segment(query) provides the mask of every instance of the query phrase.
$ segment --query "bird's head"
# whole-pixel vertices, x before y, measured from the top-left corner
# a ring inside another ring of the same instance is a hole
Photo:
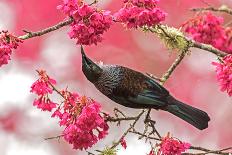
[[[99,66],[86,56],[86,55],[82,46],[81,46],[82,62],[82,70],[87,79],[91,82],[93,82],[97,80],[100,76],[102,72],[102,70]]]

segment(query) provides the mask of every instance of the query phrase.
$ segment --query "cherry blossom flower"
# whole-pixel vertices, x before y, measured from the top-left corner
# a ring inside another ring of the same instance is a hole
[[[34,100],[33,105],[36,106],[37,106],[37,108],[42,110],[43,111],[48,111],[50,112],[54,109],[52,108],[56,108],[56,103],[52,102],[49,98],[47,98],[44,96],[43,96],[39,98]]]
[[[51,84],[55,85],[56,83],[56,81],[48,76],[47,75],[45,71],[43,70],[39,71],[38,72],[40,76],[40,78],[32,84],[31,89],[30,93],[31,91],[33,94],[33,92],[39,96],[42,95],[42,96],[47,94],[49,94],[47,93],[52,94],[53,90],[53,89],[50,84]]]
[[[33,105],[40,109],[44,111],[52,111],[53,108],[56,108],[56,103],[52,102],[48,97],[48,94],[52,94],[53,92],[53,87],[52,89],[51,84],[55,85],[56,83],[56,81],[48,76],[45,71],[42,70],[38,71],[40,78],[32,84],[30,92],[35,93],[38,97],[38,98],[34,100]]]
[[[64,138],[68,143],[72,144],[74,149],[78,149],[82,150],[91,147],[95,144],[101,139],[105,137],[108,133],[109,126],[105,121],[104,117],[100,114],[101,110],[100,104],[93,100],[85,96],[82,96],[76,93],[70,92],[66,89],[60,91],[55,88],[56,81],[48,76],[44,70],[38,71],[40,78],[32,84],[31,88],[31,92],[35,93],[39,97],[33,101],[33,105],[42,110],[43,111],[47,111],[52,112],[51,117],[59,118],[59,125],[65,127],[65,128],[62,134]],[[64,99],[59,105],[50,100],[49,95],[53,94],[54,90]]]
[[[124,3],[124,7],[122,8],[114,15],[116,19],[116,21],[124,23],[127,27],[128,28],[136,28],[144,26],[153,26],[160,23],[160,22],[165,20],[166,14],[160,9],[156,7],[158,0],[125,0]]]
[[[211,12],[207,12],[199,15],[194,18],[189,20],[182,25],[183,28],[184,26],[184,31],[188,33],[193,39],[199,42],[207,44],[210,44],[215,47],[228,53],[232,53],[232,49],[231,38],[232,37],[231,28],[224,28],[222,24],[223,24],[223,20],[224,21],[222,17],[214,16]]]
[[[216,68],[217,79],[220,85],[221,89],[221,91],[226,92],[227,92],[229,96],[232,96],[232,56],[231,54],[226,56],[221,60],[223,61],[219,63],[217,62],[212,62],[213,65],[217,67]]]
[[[77,40],[77,44],[88,45],[94,44],[97,45],[97,43],[102,41],[103,39],[102,37],[103,33],[107,31],[110,27],[112,23],[112,17],[110,13],[110,11],[100,10],[92,6],[88,5],[81,1],[73,0],[65,0],[63,4],[58,6],[58,10],[59,9],[64,12],[67,16],[71,16],[74,20],[74,21],[71,25],[71,29],[69,33],[68,34],[71,39],[75,39]]]
[[[85,106],[79,116],[76,117],[76,121],[75,121],[71,124],[68,125],[65,129],[63,133],[64,137],[65,140],[72,144],[74,149],[86,149],[97,143],[98,140],[104,138],[108,133],[108,126],[105,122],[103,118],[100,114],[100,106],[98,103],[94,102],[90,104]]]
[[[19,44],[18,43],[22,42],[22,40],[13,35],[7,31],[4,31],[0,32],[0,67],[5,64],[8,64],[9,60],[11,60],[12,49],[16,49],[17,48]]]
[[[158,144],[159,148],[158,154],[161,155],[182,155],[180,154],[186,151],[186,150],[190,148],[191,145],[189,143],[181,142],[180,140],[176,139],[175,139],[168,134],[166,137],[162,138],[162,140],[160,144]]]

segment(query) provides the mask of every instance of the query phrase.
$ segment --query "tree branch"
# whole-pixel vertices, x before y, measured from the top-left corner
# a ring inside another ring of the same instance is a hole
[[[161,83],[160,81],[161,85],[165,84],[163,83],[166,82],[169,77],[170,77],[173,72],[183,59],[187,52],[188,51],[182,51],[178,56],[171,66],[170,67],[162,77],[161,79]]]
[[[211,7],[199,8],[192,8],[191,11],[208,11],[221,12],[226,13],[230,15],[232,15],[232,9],[229,8],[225,5],[223,5],[218,8]]]
[[[210,150],[205,148],[199,147],[197,147],[191,146],[190,149],[195,150],[197,150],[205,152],[206,153],[196,153],[193,155],[203,155],[211,153],[223,155],[227,155],[231,154],[229,152],[225,152],[223,151],[232,150],[232,147],[224,148],[226,149],[216,150]]]
[[[136,117],[126,117],[120,118],[116,118],[109,116],[107,116],[105,120],[105,121],[110,122],[117,122],[126,121],[135,120],[138,118]]]
[[[198,48],[212,53],[220,57],[223,57],[227,55],[227,54],[222,51],[219,50],[210,45],[197,42],[193,40],[189,40],[191,39],[187,40],[190,42],[190,47]]]
[[[126,136],[131,130],[132,129],[133,129],[140,118],[145,111],[146,110],[142,110],[138,115],[135,120],[126,131],[125,133],[124,131],[124,133],[118,141],[113,144],[110,148],[112,149],[119,145],[120,143],[121,138]]]
[[[35,37],[41,36],[43,35],[59,29],[72,23],[73,22],[73,18],[69,18],[68,20],[61,22],[55,25],[44,29],[36,32],[25,31],[25,30],[23,31],[27,33],[26,34],[18,37],[20,39],[24,40],[29,39]]]

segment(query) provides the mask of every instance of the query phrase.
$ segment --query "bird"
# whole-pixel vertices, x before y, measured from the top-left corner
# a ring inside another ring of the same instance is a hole
[[[132,69],[123,66],[117,65],[100,64],[96,63],[89,58],[87,56],[82,46],[81,45],[82,65],[82,71],[87,79],[103,94],[110,99],[115,102],[119,104],[129,108],[142,109],[150,109],[163,110],[168,112],[178,117],[187,122],[196,128],[202,130],[208,128],[208,122],[211,120],[207,113],[201,110],[191,106],[178,100],[171,95],[168,90],[161,85],[152,78],[142,73]]]

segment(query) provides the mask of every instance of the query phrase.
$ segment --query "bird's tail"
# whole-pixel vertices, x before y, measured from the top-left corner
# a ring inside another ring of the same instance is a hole
[[[208,123],[210,120],[210,119],[207,113],[203,111],[186,104],[181,102],[177,100],[171,96],[168,99],[169,105],[165,108],[168,108],[164,110],[168,110],[167,111],[182,119],[189,123],[195,127],[201,130],[202,130],[208,127]]]

